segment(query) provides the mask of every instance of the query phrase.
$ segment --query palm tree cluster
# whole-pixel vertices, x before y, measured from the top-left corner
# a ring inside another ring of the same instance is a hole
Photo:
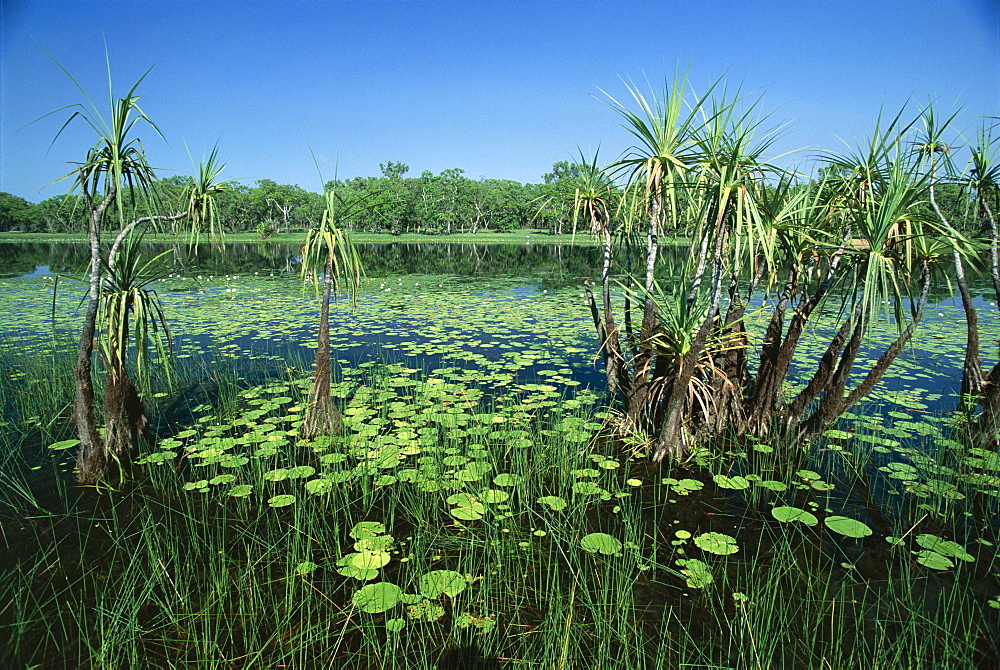
[[[607,216],[602,194],[582,196],[576,204],[581,215],[590,218],[605,247],[604,279],[599,300],[588,286],[587,294],[604,361],[608,386],[621,402],[620,428],[650,445],[652,459],[682,459],[708,439],[779,436],[794,442],[808,441],[825,430],[873,389],[916,331],[932,289],[949,268],[960,272],[978,246],[956,230],[933,203],[934,186],[943,168],[941,135],[948,123],[936,125],[931,105],[909,122],[900,114],[877,128],[869,142],[846,154],[820,156],[822,179],[807,180],[768,161],[765,155],[776,136],[758,111],[759,101],[728,93],[718,82],[703,96],[692,96],[686,78],[676,76],[658,96],[628,84],[630,99],[626,104],[610,96],[608,100],[636,141],[629,151],[600,173],[623,180],[615,211]],[[980,139],[969,178],[948,170],[949,181],[965,181],[995,249],[995,142],[987,132]],[[978,373],[978,349],[970,345],[965,400],[977,410],[979,432],[995,442],[998,372]],[[809,365],[804,386],[790,393],[789,372],[804,335],[820,315],[836,320],[822,354]],[[894,327],[892,339],[874,363],[861,370],[858,355],[872,344],[872,333],[881,321]],[[615,313],[608,276],[612,254],[625,269],[620,312]],[[689,242],[663,255],[659,241],[666,231]],[[750,314],[765,321],[763,338],[751,338],[746,325]],[[967,313],[975,312],[970,298],[963,294]],[[657,281],[667,273],[672,278],[668,288]],[[970,317],[970,339],[977,330]]]

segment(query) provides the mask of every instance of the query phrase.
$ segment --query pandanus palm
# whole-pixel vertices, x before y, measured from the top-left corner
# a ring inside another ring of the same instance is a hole
[[[135,132],[137,123],[143,122],[159,134],[159,130],[139,106],[136,90],[148,72],[137,80],[123,98],[114,98],[109,67],[108,88],[110,112],[107,118],[66,70],[60,66],[80,90],[87,102],[62,108],[74,110],[54,137],[53,143],[74,119],[82,119],[97,134],[97,141],[74,171],[62,178],[72,177],[74,189],[79,191],[88,214],[88,232],[90,251],[87,308],[78,346],[77,361],[74,369],[75,387],[74,417],[80,442],[76,466],[77,482],[94,483],[106,475],[109,461],[107,448],[97,429],[92,368],[94,341],[100,301],[102,272],[101,245],[102,224],[109,215],[123,228],[126,217],[126,204],[120,194],[127,190],[133,197],[149,195],[155,176]]]
[[[602,282],[601,286],[602,306],[599,310],[589,285],[585,285],[595,326],[602,343],[601,351],[605,362],[606,374],[610,389],[614,394],[619,381],[625,381],[622,368],[623,362],[618,332],[611,307],[610,279],[611,275],[613,227],[613,211],[615,207],[616,193],[611,179],[598,164],[598,151],[589,162],[581,153],[581,160],[578,164],[579,174],[572,179],[573,192],[572,197],[573,226],[575,231],[580,220],[584,221],[592,233],[601,240],[603,251]]]
[[[639,111],[635,113],[616,101],[614,106],[639,142],[615,166],[629,175],[628,192],[641,193],[647,222],[645,279],[640,290],[627,291],[643,304],[642,324],[637,335],[626,317],[626,338],[634,349],[630,358],[631,384],[624,398],[629,423],[647,433],[655,443],[654,460],[684,454],[693,420],[718,423],[716,398],[732,391],[742,380],[726,380],[723,368],[736,365],[731,374],[739,374],[739,355],[729,355],[745,346],[738,298],[724,320],[720,321],[720,307],[727,280],[733,298],[737,276],[761,257],[768,260],[774,240],[756,205],[766,173],[777,171],[759,159],[770,143],[769,135],[754,139],[762,122],[753,113],[755,105],[724,95],[710,100],[715,84],[685,111],[686,82],[677,78],[660,101],[629,88]],[[676,263],[681,274],[672,291],[660,291],[654,277],[658,253],[658,238],[666,225],[691,239],[685,258]]]
[[[105,434],[104,441],[106,453],[120,462],[146,431],[147,423],[145,408],[139,392],[130,376],[128,354],[134,342],[135,366],[141,380],[151,369],[150,348],[157,354],[156,360],[170,373],[170,332],[153,286],[169,272],[169,267],[161,262],[167,251],[147,261],[143,256],[140,247],[142,235],[129,235],[105,266],[99,324],[106,335],[101,340],[101,352],[106,371],[104,403]]]
[[[72,121],[82,119],[98,136],[85,158],[66,178],[72,177],[74,190],[78,190],[88,215],[90,255],[87,306],[74,369],[75,387],[74,418],[80,443],[77,455],[76,481],[91,485],[107,476],[110,456],[117,460],[133,445],[143,419],[141,401],[128,375],[125,363],[129,334],[138,335],[140,375],[144,372],[147,326],[163,316],[144,297],[144,275],[149,266],[137,274],[137,248],[131,240],[132,232],[142,224],[189,219],[196,228],[206,224],[214,230],[215,219],[213,198],[226,184],[217,180],[221,169],[215,153],[201,166],[198,178],[187,188],[186,210],[168,215],[132,216],[136,199],[145,199],[148,206],[156,209],[154,186],[156,178],[135,131],[140,122],[162,136],[156,125],[141,109],[136,91],[149,71],[139,78],[122,98],[115,98],[108,65],[109,114],[105,115],[67,71],[56,63],[77,87],[86,101],[54,111],[74,110],[56,133],[53,144]],[[105,412],[109,428],[105,439],[98,432],[93,384],[93,350],[99,334],[98,321],[102,299],[102,287],[110,290],[105,299],[105,360],[108,370]],[[118,232],[105,260],[101,254],[102,229],[109,222]],[[107,287],[101,285],[106,269],[109,279]],[[130,268],[118,267],[123,259]]]
[[[214,146],[207,159],[199,163],[196,176],[189,180],[183,191],[183,213],[191,226],[191,232],[196,243],[201,230],[207,228],[212,241],[216,240],[220,233],[217,226],[216,198],[231,189],[232,185],[230,181],[221,179],[221,174],[225,167],[218,159],[218,147]]]
[[[786,419],[800,437],[810,438],[818,434],[872,390],[912,336],[923,315],[934,275],[945,248],[933,224],[921,211],[929,175],[905,154],[901,136],[887,136],[889,150],[878,170],[881,176],[852,198],[841,202],[838,220],[843,227],[842,250],[836,251],[832,259],[841,261],[832,279],[842,287],[845,298],[841,324],[807,385],[790,404]],[[896,337],[853,389],[848,387],[848,382],[866,337],[882,314],[887,314],[897,326]]]
[[[697,107],[703,98],[691,109],[685,110],[687,79],[678,75],[670,85],[665,84],[662,99],[654,94],[647,96],[636,86],[628,85],[627,89],[638,112],[608,94],[610,106],[624,119],[622,124],[633,136],[637,143],[611,166],[614,171],[627,175],[629,192],[641,194],[636,197],[644,211],[646,250],[642,321],[638,334],[631,329],[631,304],[627,302],[625,328],[631,351],[627,357],[620,349],[608,351],[608,355],[621,361],[619,370],[629,369],[629,379],[620,378],[615,383],[624,400],[627,422],[633,427],[647,431],[652,429],[647,404],[650,398],[653,355],[652,336],[656,327],[656,302],[653,296],[655,270],[659,251],[659,239],[667,222],[673,227],[679,224],[681,199],[688,173],[697,157],[696,134],[698,119]],[[608,340],[605,346],[615,346],[615,342]]]
[[[340,430],[340,414],[331,402],[331,366],[329,324],[330,299],[343,277],[353,301],[363,273],[359,257],[347,233],[338,225],[357,208],[358,202],[345,202],[335,190],[328,190],[324,193],[325,205],[320,222],[308,232],[302,250],[302,278],[315,284],[320,290],[320,320],[313,382],[301,431],[302,436],[307,439]]]
[[[1000,364],[996,364],[988,371],[984,371],[981,359],[978,314],[965,274],[964,261],[966,250],[956,243],[953,252],[956,280],[966,317],[967,341],[963,370],[962,395],[962,408],[970,418],[976,408],[981,406],[982,412],[970,425],[980,439],[995,445],[998,439],[997,428],[1000,423]],[[958,180],[963,182],[971,202],[973,212],[980,223],[979,235],[986,237],[989,250],[989,264],[996,304],[1000,307],[1000,255],[998,251],[998,230],[995,212],[1000,198],[1000,163],[996,160],[1000,141],[991,133],[992,129],[984,126],[979,130],[976,145],[972,147],[971,169],[968,175],[959,175]],[[926,115],[925,136],[920,147],[934,165],[938,145],[932,115]],[[948,226],[948,221],[935,200],[933,183],[930,191],[935,212],[944,224]]]

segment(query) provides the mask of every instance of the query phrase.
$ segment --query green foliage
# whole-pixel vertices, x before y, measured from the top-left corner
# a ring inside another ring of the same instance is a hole
[[[42,212],[40,207],[10,193],[0,192],[0,232],[9,232],[13,231],[24,232],[41,232],[45,230]]]

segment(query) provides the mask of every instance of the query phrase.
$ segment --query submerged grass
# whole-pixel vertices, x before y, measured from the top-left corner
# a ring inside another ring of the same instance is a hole
[[[210,366],[211,374],[159,399],[159,409],[183,407],[160,426],[158,442],[145,449],[138,472],[119,489],[59,490],[59,496],[39,496],[38,472],[57,478],[67,473],[67,450],[46,450],[40,464],[23,447],[64,437],[23,420],[52,412],[66,391],[66,373],[50,368],[55,398],[16,395],[22,377],[4,375],[0,397],[18,398],[8,420],[19,425],[0,434],[2,454],[0,622],[3,667],[462,667],[585,668],[648,667],[801,668],[990,667],[997,657],[998,614],[995,455],[942,449],[940,436],[894,448],[834,433],[823,448],[793,453],[779,445],[741,442],[680,472],[657,471],[600,435],[606,415],[593,393],[562,399],[538,384],[516,384],[503,396],[493,396],[460,366],[422,370],[378,362],[344,370],[333,386],[345,420],[343,434],[309,441],[299,439],[306,364],[292,359],[261,370],[259,381],[247,381],[238,367]],[[844,515],[869,530],[830,522]]]

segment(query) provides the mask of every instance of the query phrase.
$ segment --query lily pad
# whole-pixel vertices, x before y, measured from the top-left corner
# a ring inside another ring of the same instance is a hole
[[[267,500],[267,504],[272,507],[277,508],[285,507],[293,504],[296,500],[296,496],[287,494],[273,496]]]
[[[824,518],[824,524],[832,531],[840,535],[853,538],[863,538],[871,535],[873,531],[869,526],[859,521],[844,516],[834,515]]]
[[[296,575],[304,576],[310,574],[316,570],[319,566],[315,563],[311,561],[303,561],[296,565],[295,570]]]
[[[48,448],[55,451],[60,450],[65,450],[70,449],[80,444],[80,439],[70,439],[57,442],[50,444]]]
[[[467,586],[467,581],[461,573],[451,570],[433,570],[422,575],[418,580],[419,592],[427,598],[435,599],[443,595],[453,597],[465,590]]]
[[[708,532],[695,537],[694,544],[704,551],[719,555],[726,555],[736,553],[739,549],[738,545],[733,537],[717,532]]]
[[[809,526],[814,526],[818,524],[818,520],[816,516],[805,510],[796,507],[786,506],[772,508],[771,513],[774,518],[780,522],[788,523],[797,521]]]
[[[748,488],[750,483],[747,479],[741,476],[735,476],[731,477],[724,475],[718,474],[713,476],[713,480],[720,488],[729,489],[740,490]]]
[[[916,543],[925,549],[935,552],[943,556],[954,558],[967,562],[972,562],[976,559],[961,546],[957,542],[945,540],[933,534],[920,534],[916,536]]]
[[[537,502],[547,506],[554,511],[560,511],[566,508],[568,504],[564,498],[557,496],[543,496],[538,498]]]
[[[349,532],[349,536],[355,539],[360,539],[376,535],[382,535],[386,533],[386,528],[384,524],[380,522],[365,521],[355,524]]]
[[[702,589],[708,586],[714,581],[707,564],[697,559],[681,559],[676,562],[681,568],[680,573],[686,577],[686,585],[690,588]]]
[[[494,477],[493,482],[496,486],[507,487],[515,486],[523,482],[523,478],[519,475],[508,473],[501,473]]]
[[[585,535],[581,540],[581,547],[589,553],[599,553],[607,555],[612,555],[622,550],[622,544],[619,540],[608,534],[598,532]]]
[[[371,613],[380,613],[392,608],[398,601],[402,590],[399,586],[386,582],[378,582],[363,587],[352,596],[351,600],[355,607],[364,612]]]
[[[936,570],[946,570],[955,566],[951,559],[934,551],[925,549],[915,553],[917,563],[926,567]]]

